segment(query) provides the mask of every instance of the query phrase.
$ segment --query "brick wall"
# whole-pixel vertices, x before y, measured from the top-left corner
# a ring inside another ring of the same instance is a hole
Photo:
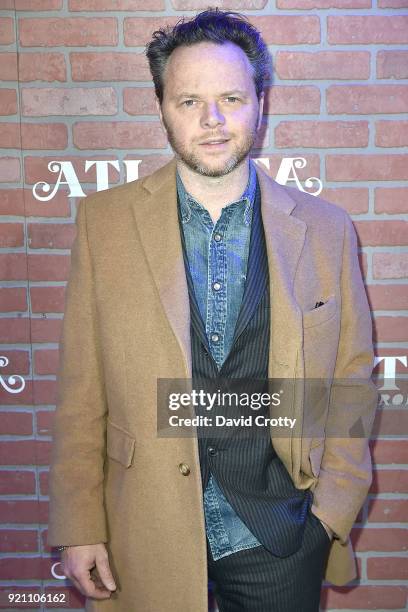
[[[154,28],[207,7],[203,0],[0,0],[0,347],[0,403],[0,567],[1,609],[16,609],[6,601],[8,592],[67,593],[70,601],[62,609],[83,609],[83,598],[66,582],[53,579],[52,568],[59,556],[45,545],[47,522],[47,480],[58,361],[58,346],[78,196],[147,174],[172,157],[155,113],[153,92],[143,48]],[[285,158],[303,158],[296,171],[304,189],[314,191],[319,183],[309,177],[322,179],[323,197],[342,206],[352,215],[361,243],[361,263],[375,320],[374,338],[378,357],[401,357],[396,372],[405,375],[408,352],[408,229],[408,46],[408,0],[224,0],[221,7],[243,11],[262,32],[274,56],[274,88],[268,91],[264,135],[255,156],[262,157],[274,179]],[[351,534],[359,559],[359,586],[334,588],[325,585],[321,602],[324,610],[405,610],[408,578],[408,493],[407,394],[394,392],[378,414],[372,446],[376,469],[372,489]],[[25,377],[25,388],[19,393],[9,393],[4,387],[12,374]],[[23,607],[40,610],[40,603]],[[382,375],[384,359],[376,368]]]

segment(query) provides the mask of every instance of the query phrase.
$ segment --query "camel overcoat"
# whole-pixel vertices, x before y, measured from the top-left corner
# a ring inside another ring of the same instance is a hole
[[[176,165],[174,159],[148,177],[89,196],[79,202],[61,342],[50,480],[49,546],[106,543],[118,590],[106,601],[87,600],[87,610],[98,612],[207,612],[207,573],[206,542],[197,436],[161,438],[157,435],[157,378],[191,378],[191,359],[189,301],[177,214]],[[370,378],[373,365],[372,326],[370,312],[358,263],[356,235],[349,215],[339,207],[297,189],[277,184],[257,165],[271,285],[271,335],[269,361],[269,378],[326,379],[334,382],[323,415],[326,429],[350,418],[365,432],[358,437],[320,435],[271,437],[273,445],[297,488],[312,488],[314,495],[312,511],[338,535],[331,545],[325,578],[335,585],[345,584],[356,576],[356,565],[349,533],[368,492],[373,474],[367,438],[374,418],[378,392]],[[307,424],[309,412],[304,393],[294,392],[289,405],[291,415]],[[318,300],[325,305],[313,308]]]

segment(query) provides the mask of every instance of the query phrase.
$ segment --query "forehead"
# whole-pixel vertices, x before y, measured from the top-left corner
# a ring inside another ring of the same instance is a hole
[[[224,88],[243,86],[253,80],[253,68],[243,50],[235,44],[228,42],[221,44],[203,42],[187,46],[180,46],[172,53],[167,63],[164,73],[165,86],[174,90],[187,86],[203,89],[219,84]]]

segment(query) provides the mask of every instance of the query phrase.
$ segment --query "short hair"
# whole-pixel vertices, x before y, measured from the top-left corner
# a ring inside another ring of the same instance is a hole
[[[153,32],[152,39],[146,46],[146,54],[148,59],[156,94],[160,104],[162,104],[164,87],[163,74],[168,60],[171,54],[179,46],[190,46],[202,42],[212,42],[216,44],[233,43],[244,51],[253,69],[253,75],[256,92],[258,100],[264,88],[264,80],[267,75],[270,58],[269,51],[260,33],[248,20],[244,15],[234,11],[223,11],[216,8],[211,8],[198,14],[191,19],[182,18],[174,27],[168,26]]]

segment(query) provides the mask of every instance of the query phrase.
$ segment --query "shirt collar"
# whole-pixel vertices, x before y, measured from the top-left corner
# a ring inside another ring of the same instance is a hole
[[[256,174],[255,165],[251,158],[249,161],[249,175],[247,185],[241,197],[237,200],[228,204],[228,205],[244,203],[243,220],[246,225],[250,224],[256,189],[256,183],[257,179]],[[177,190],[182,222],[186,223],[190,220],[193,208],[205,210],[203,206],[192,197],[186,190],[177,170],[176,174]]]

